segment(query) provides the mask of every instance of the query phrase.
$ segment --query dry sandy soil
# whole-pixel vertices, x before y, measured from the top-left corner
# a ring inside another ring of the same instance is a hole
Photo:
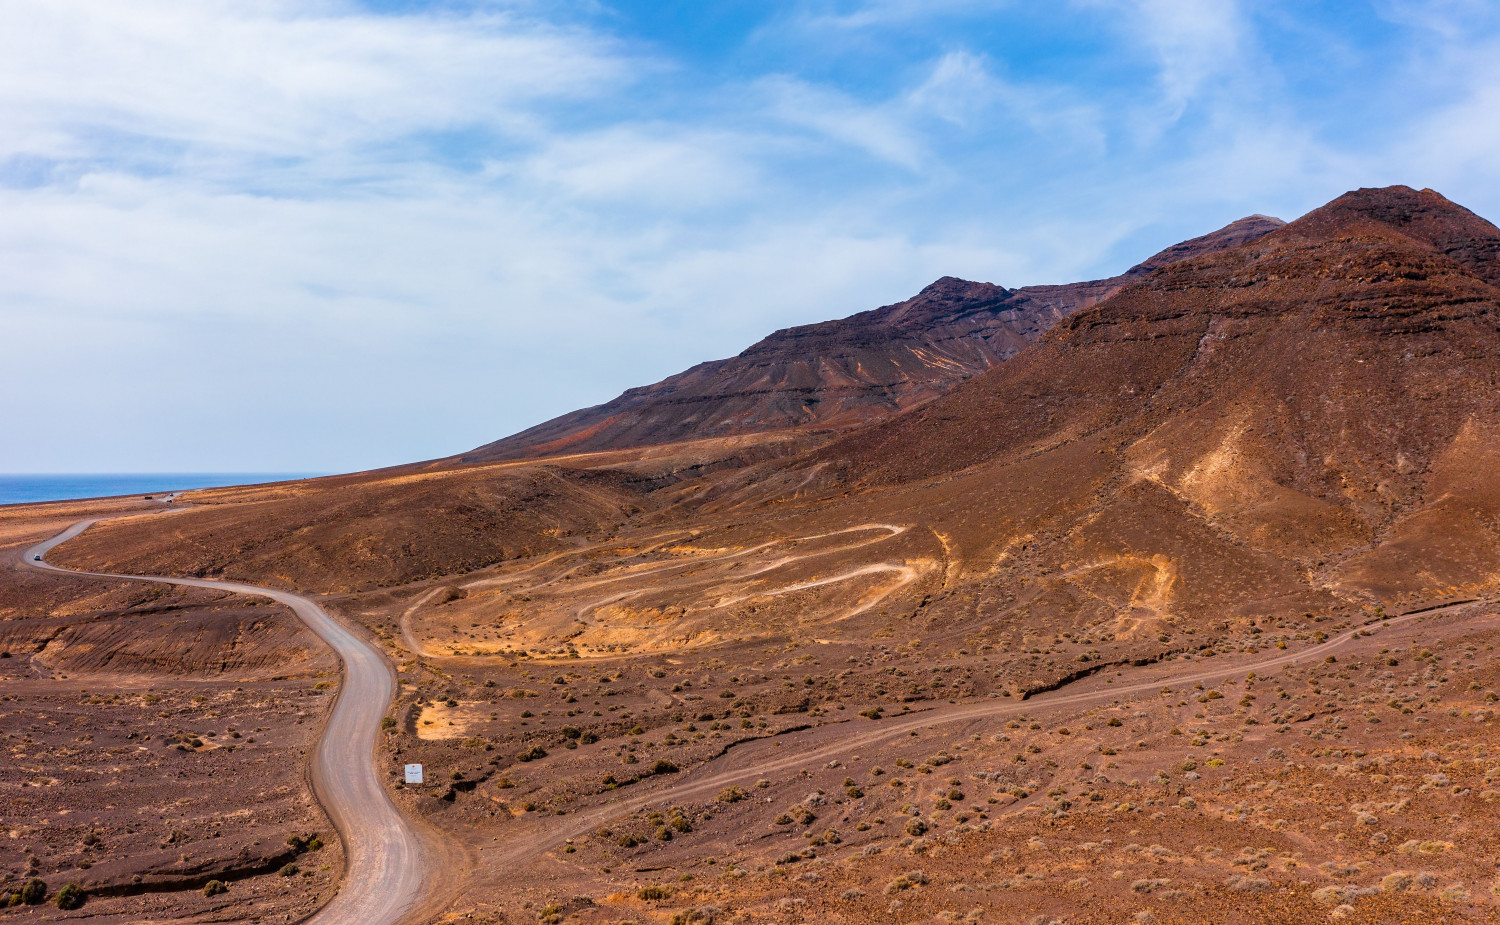
[[[294,920],[327,897],[343,864],[340,843],[304,783],[304,763],[337,685],[337,663],[297,621],[278,605],[223,594],[46,574],[19,567],[19,551],[85,516],[129,512],[136,504],[38,505],[0,510],[0,740],[7,752],[6,772],[0,780],[0,813],[7,837],[0,839],[0,894],[10,897],[28,880],[42,878],[53,892],[72,882],[90,894],[84,909],[72,914],[103,922]],[[20,920],[68,917],[53,905],[20,905],[5,911]],[[227,891],[208,897],[202,888],[212,879],[225,883]],[[316,852],[304,845],[320,835]]]

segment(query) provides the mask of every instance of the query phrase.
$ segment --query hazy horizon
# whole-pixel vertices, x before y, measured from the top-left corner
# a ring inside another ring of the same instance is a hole
[[[102,472],[98,473],[0,473],[0,505],[110,497],[254,484],[320,476],[328,473],[292,472]]]

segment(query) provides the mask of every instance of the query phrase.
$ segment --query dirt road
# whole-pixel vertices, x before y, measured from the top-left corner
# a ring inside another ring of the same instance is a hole
[[[313,759],[313,783],[316,795],[337,829],[344,844],[347,867],[338,895],[310,920],[311,925],[395,925],[425,898],[432,872],[421,839],[381,786],[374,761],[374,743],[395,686],[389,663],[377,649],[357,637],[308,599],[291,593],[228,581],[75,572],[45,563],[46,552],[83,532],[96,521],[88,519],[25,551],[24,562],[31,567],[77,575],[138,580],[215,589],[270,598],[291,608],[306,625],[336,651],[344,666],[343,685]]]
[[[1060,708],[1075,708],[1157,691],[1161,687],[1213,682],[1252,671],[1263,674],[1288,665],[1322,659],[1368,636],[1381,637],[1396,627],[1488,601],[1471,601],[1426,609],[1352,628],[1320,644],[1256,659],[1198,664],[1179,674],[1150,673],[1149,678],[1104,686],[1072,685],[1025,700],[999,700],[951,705],[865,724],[827,724],[783,736],[751,740],[680,776],[644,782],[627,795],[614,796],[566,817],[539,816],[521,821],[522,831],[480,856],[485,867],[520,869],[572,838],[648,804],[705,799],[725,787],[826,762],[922,728],[1002,718]],[[392,674],[382,655],[325,614],[316,604],[298,595],[235,582],[69,572],[219,589],[268,597],[286,605],[338,652],[345,665],[344,685],[314,759],[314,789],[343,837],[350,864],[339,895],[311,920],[316,925],[393,925],[417,907],[434,885],[433,864],[410,823],[401,816],[380,785],[373,759],[373,742],[392,692]],[[24,554],[28,566],[67,572],[34,558],[82,532],[95,521],[84,521]]]
[[[569,840],[645,806],[706,799],[728,786],[749,784],[759,777],[795,772],[836,758],[845,759],[873,745],[929,727],[978,721],[994,721],[1021,714],[1031,715],[1058,708],[1076,708],[1157,692],[1160,688],[1215,683],[1251,672],[1264,675],[1285,666],[1319,660],[1346,649],[1363,636],[1381,637],[1398,626],[1491,601],[1467,601],[1416,611],[1352,628],[1319,644],[1266,658],[1232,662],[1220,659],[1216,665],[1171,675],[1154,675],[1150,679],[1072,691],[1067,687],[1023,700],[1009,699],[950,705],[866,724],[824,724],[788,735],[751,739],[685,774],[637,787],[632,795],[616,797],[567,817],[541,817],[523,837],[514,837],[485,856],[482,863],[503,868],[522,866]]]

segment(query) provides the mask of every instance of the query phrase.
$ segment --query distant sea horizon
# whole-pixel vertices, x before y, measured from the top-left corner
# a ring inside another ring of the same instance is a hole
[[[0,505],[152,494],[208,488],[254,484],[315,477],[328,473],[197,473],[78,473],[56,474],[0,474]]]

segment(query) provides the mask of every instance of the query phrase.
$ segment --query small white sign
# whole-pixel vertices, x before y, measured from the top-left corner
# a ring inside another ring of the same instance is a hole
[[[405,764],[405,782],[408,784],[421,784],[424,782],[423,771],[423,765],[419,764]]]

